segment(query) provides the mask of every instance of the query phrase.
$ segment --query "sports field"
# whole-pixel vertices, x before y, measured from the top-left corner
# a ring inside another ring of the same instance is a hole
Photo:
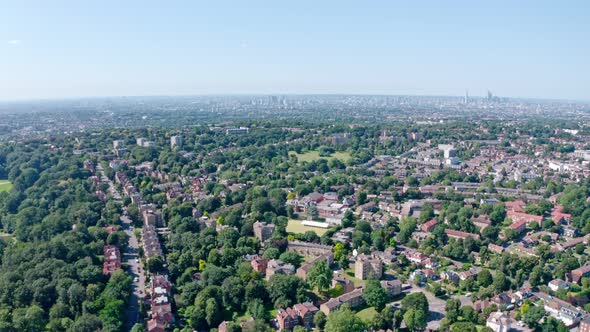
[[[313,231],[319,236],[320,236],[327,232],[329,228],[325,229],[324,228],[314,227],[302,225],[302,221],[300,220],[290,219],[286,228],[287,232],[292,233],[298,234],[302,234],[306,232],[307,231]]]

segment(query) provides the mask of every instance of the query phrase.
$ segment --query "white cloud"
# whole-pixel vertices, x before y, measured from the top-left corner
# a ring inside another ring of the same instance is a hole
[[[8,44],[15,45],[20,44],[21,42],[21,40],[15,39],[14,40],[10,40],[9,39]]]

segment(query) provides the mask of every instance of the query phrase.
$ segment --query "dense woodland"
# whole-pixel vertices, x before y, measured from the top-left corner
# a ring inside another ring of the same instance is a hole
[[[113,221],[112,214],[117,213],[116,207],[107,207],[94,196],[88,179],[89,173],[81,167],[81,162],[68,151],[51,151],[45,143],[32,141],[25,144],[3,146],[0,152],[0,163],[14,187],[12,191],[0,193],[0,215],[3,232],[1,249],[0,286],[0,331],[95,331],[99,329],[118,331],[122,328],[131,279],[125,272],[119,271],[108,278],[103,277],[101,256],[105,242],[123,245],[127,242],[107,233],[101,227]]]

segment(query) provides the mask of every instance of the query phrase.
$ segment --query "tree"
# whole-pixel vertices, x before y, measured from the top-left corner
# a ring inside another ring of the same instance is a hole
[[[334,255],[334,259],[335,261],[339,261],[344,254],[345,252],[345,248],[343,243],[339,242],[335,244],[333,248]]]
[[[485,269],[481,269],[483,270],[477,275],[477,280],[479,285],[483,287],[486,287],[492,284],[493,282],[493,278],[489,270]]]
[[[214,298],[210,298],[206,300],[205,311],[205,318],[209,326],[216,326],[221,320],[221,314],[222,312],[217,300]]]
[[[332,277],[332,272],[329,267],[326,261],[322,259],[316,261],[312,267],[308,275],[308,281],[311,286],[316,288],[320,291],[329,287]]]
[[[107,302],[104,307],[99,313],[100,318],[103,323],[103,327],[112,330],[120,330],[123,324],[125,308],[125,304],[123,300],[116,299],[118,300],[112,300]]]
[[[150,257],[147,261],[147,269],[150,273],[155,274],[160,272],[164,270],[164,262],[162,257],[160,256],[152,256],[154,257]]]
[[[325,327],[325,332],[364,332],[366,328],[366,324],[347,307],[346,306],[330,314],[327,320]]]
[[[407,310],[403,316],[403,320],[410,331],[420,331],[424,329],[427,325],[427,315],[424,311],[417,309],[412,308]]]
[[[461,315],[465,321],[468,321],[472,323],[477,323],[478,318],[478,314],[472,306],[465,306],[461,307]]]
[[[528,309],[525,315],[523,320],[527,325],[529,327],[533,329],[537,328],[539,326],[539,322],[544,315],[545,315],[545,311],[543,307],[539,306],[535,306],[533,307]]]
[[[318,210],[316,205],[315,204],[311,204],[313,205],[310,205],[307,211],[307,214],[310,219],[313,220],[317,219],[318,215]]]
[[[77,318],[72,326],[72,331],[81,332],[94,332],[102,328],[102,324],[100,319],[94,315],[90,314],[84,314]]]
[[[305,293],[305,285],[303,281],[296,276],[292,275],[276,274],[269,279],[267,285],[267,289],[269,296],[275,307],[287,307],[292,305],[297,302],[306,300]]]
[[[366,284],[365,289],[363,293],[363,298],[368,306],[375,307],[376,310],[379,311],[383,310],[388,300],[387,292],[383,288],[378,280],[368,280]]]
[[[540,330],[543,332],[568,332],[569,330],[565,325],[563,322],[558,320],[553,317],[549,316],[544,321],[542,325]]]
[[[407,310],[411,308],[422,311],[425,313],[429,313],[429,304],[427,299],[423,292],[416,292],[418,293],[413,293],[403,298],[401,302],[402,309]]]
[[[264,319],[266,316],[266,311],[263,301],[259,299],[255,299],[249,303],[249,311],[253,318],[258,319]]]
[[[36,305],[33,305],[25,310],[24,308],[19,310],[17,309],[13,315],[14,327],[19,331],[28,331],[26,332],[40,331],[44,330],[47,323],[44,312],[42,308]]]
[[[302,256],[293,251],[289,251],[280,255],[279,259],[286,263],[291,264],[296,268],[300,267],[301,263],[303,259]]]
[[[509,285],[508,279],[506,278],[505,274],[501,271],[497,271],[493,279],[493,283],[494,287],[498,293],[503,291],[507,289]]]
[[[397,240],[402,243],[407,243],[410,239],[412,234],[416,228],[417,223],[416,222],[414,218],[409,217],[407,218],[403,218],[400,224],[400,230],[397,235]]]
[[[450,331],[453,332],[476,332],[477,330],[476,325],[470,322],[457,322],[452,325]]]
[[[279,249],[273,247],[269,247],[271,248],[266,249],[263,255],[264,258],[271,259],[275,259],[279,258],[280,254],[280,253]]]
[[[221,288],[222,288],[223,298],[223,303],[225,307],[233,311],[239,311],[243,309],[244,301],[245,289],[242,282],[239,278],[235,276],[231,276],[223,281]]]
[[[460,314],[460,310],[461,302],[457,299],[450,299],[446,301],[445,309],[446,313],[446,317],[449,323],[452,324],[456,322]]]
[[[316,327],[317,327],[320,329],[324,329],[325,325],[327,321],[327,316],[322,311],[318,311],[314,316],[313,321]]]

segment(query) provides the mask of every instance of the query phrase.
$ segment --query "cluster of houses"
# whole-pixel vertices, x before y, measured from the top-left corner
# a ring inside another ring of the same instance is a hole
[[[131,198],[132,203],[137,205],[143,224],[141,231],[141,242],[145,258],[148,260],[154,257],[162,257],[164,260],[164,255],[159,238],[159,233],[164,225],[162,214],[160,210],[153,204],[149,204],[143,201],[143,198],[129,180],[126,174],[121,172],[115,172],[115,180],[120,183],[126,196]],[[147,332],[164,332],[174,323],[174,316],[172,310],[171,297],[172,286],[166,274],[157,274],[151,276],[151,285],[148,299],[150,306],[150,319],[147,323]]]
[[[168,280],[166,275],[156,275],[151,278],[150,292],[149,297],[151,308],[149,313],[150,319],[147,323],[147,330],[151,332],[165,332],[168,327],[172,325],[174,321],[174,317],[172,313],[171,295],[172,287],[171,283]]]
[[[477,201],[494,205],[501,202],[494,197],[499,194],[514,201],[505,202],[507,222],[499,239],[508,240],[507,232],[517,234],[518,238],[508,245],[488,244],[489,252],[501,254],[506,251],[526,255],[537,255],[535,248],[541,241],[549,243],[551,252],[568,250],[579,244],[587,244],[590,237],[579,237],[575,228],[570,226],[571,217],[559,203],[544,217],[525,212],[527,203],[541,200],[544,188],[533,192],[520,188],[485,187],[479,182],[450,182],[445,184],[404,185],[368,196],[364,204],[356,205],[354,196],[339,197],[336,187],[324,193],[315,192],[287,200],[286,204],[294,213],[311,216],[302,225],[325,228],[341,224],[346,211],[351,210],[362,220],[370,221],[372,228],[382,227],[390,218],[419,217],[426,204],[433,206],[435,215],[442,209],[438,193],[454,192],[464,194],[466,206]],[[494,186],[508,180],[522,184],[540,177],[546,177],[568,173],[568,182],[590,175],[575,159],[583,159],[586,165],[590,165],[590,152],[554,155],[553,160],[546,161],[538,157],[545,151],[535,147],[535,156],[508,153],[498,147],[502,137],[495,141],[468,141],[436,145],[423,141],[413,150],[399,157],[377,156],[362,166],[372,170],[376,176],[388,174],[403,180],[411,176],[419,181],[444,168],[456,169],[481,178],[492,176]],[[364,305],[363,287],[355,287],[353,281],[337,272],[332,278],[332,287],[342,286],[343,294],[321,303],[300,303],[288,308],[280,308],[275,317],[279,330],[291,330],[296,326],[312,327],[314,314],[319,311],[329,314],[346,304],[353,308]],[[322,259],[331,265],[334,259],[331,246],[289,240],[287,250],[306,256],[306,261],[298,268],[279,259],[267,259],[256,255],[248,258],[253,269],[261,273],[268,279],[277,274],[295,275],[304,280],[315,263]],[[144,204],[141,195],[129,182],[124,173],[117,172],[114,177],[123,187],[125,194],[138,205],[143,222],[142,235],[143,247],[146,257],[163,256],[157,233],[164,225],[161,213],[156,206]],[[155,187],[166,192],[167,199],[190,200],[196,201],[205,197],[204,186],[215,179],[206,176],[170,178],[167,173],[155,170],[149,162],[134,167],[160,182]],[[409,279],[419,284],[427,280],[440,280],[454,283],[476,277],[481,270],[475,267],[459,272],[442,268],[436,260],[418,251],[405,250],[406,259],[420,267],[411,272]],[[354,277],[360,280],[382,279],[384,265],[397,260],[391,247],[383,251],[354,255]],[[567,302],[544,298],[545,310],[568,326],[579,326],[581,332],[588,327],[584,313]],[[165,314],[170,294],[162,285],[154,288],[152,279],[151,302],[152,324],[157,332],[158,326],[169,326],[174,318]],[[529,289],[524,288],[515,292],[503,292],[486,301],[476,301],[473,306],[480,311],[493,303],[502,308],[514,307],[533,295]],[[443,231],[448,238],[460,240],[479,240],[483,230],[493,225],[489,215],[472,216],[471,221],[477,228],[472,233],[449,228]],[[547,285],[554,292],[568,288],[569,283],[579,283],[582,277],[590,276],[590,264],[574,270],[563,280],[554,280]],[[512,319],[503,312],[496,312],[488,317],[487,326],[498,332],[510,331]],[[411,237],[419,243],[431,235],[436,226],[447,221],[440,218],[421,223]],[[253,226],[254,235],[262,243],[268,243],[276,229],[275,225],[257,221]],[[561,228],[559,234],[545,230],[524,232],[534,224],[540,225],[549,218]],[[398,280],[382,280],[381,285],[391,297],[401,293],[403,284]],[[354,228],[343,228],[331,235],[336,242],[350,242]],[[400,203],[395,194],[417,191],[421,197]],[[336,134],[330,137],[331,144],[337,145],[347,142],[347,135]],[[473,157],[461,160],[459,150],[476,148],[477,153]],[[242,190],[248,185],[226,182],[229,191]],[[124,160],[114,158],[110,164],[114,170],[128,163]],[[209,226],[217,219],[194,215]],[[122,144],[113,142],[116,157],[123,148]],[[181,147],[183,141],[174,139],[170,146]],[[94,172],[93,165],[84,163],[84,167]],[[423,140],[419,133],[412,133],[416,140]],[[517,144],[530,145],[526,140],[517,140]],[[242,128],[235,131],[231,130],[231,134],[244,133]],[[477,264],[479,253],[472,252]],[[356,192],[361,185],[351,184]],[[219,326],[220,332],[226,326],[225,322]],[[389,135],[383,135],[384,140],[390,139]],[[166,276],[154,276],[167,280]],[[218,229],[228,226],[217,225]]]
[[[113,245],[105,245],[103,249],[104,256],[103,269],[102,271],[104,275],[109,275],[117,270],[121,269],[121,255],[120,251],[118,247]]]
[[[311,208],[313,208],[318,212],[316,217],[324,219],[329,225],[340,225],[345,212],[354,204],[352,197],[343,199],[342,202],[339,202],[339,195],[335,192],[328,192],[323,194],[314,192],[299,198],[295,198],[287,200],[286,205],[292,207],[294,212],[299,214],[308,215]]]

